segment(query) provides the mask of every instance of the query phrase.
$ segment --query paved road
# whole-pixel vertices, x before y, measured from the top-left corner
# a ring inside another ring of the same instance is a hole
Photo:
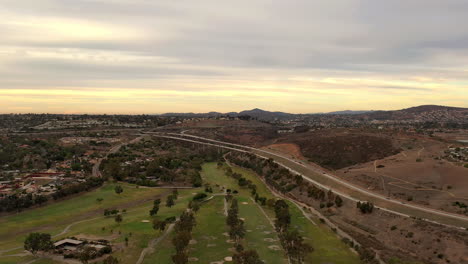
[[[285,163],[293,164],[314,172],[347,188],[388,203],[392,203],[410,209],[445,217],[463,221],[464,223],[468,223],[468,217],[463,216],[421,206],[405,203],[401,201],[388,198],[387,197],[362,188],[345,181],[329,173],[312,166],[302,163],[280,154],[265,150],[247,146],[220,141],[192,135],[172,133],[163,134],[157,132],[152,134],[162,137],[202,144],[214,146],[237,151],[244,152],[253,152],[259,156],[263,156],[257,153],[266,154],[271,157],[271,156],[282,159],[282,161],[275,160],[277,163],[297,174],[302,176],[306,180],[315,184],[325,189],[330,189],[330,186],[322,184],[293,169]],[[403,216],[410,217],[408,214],[386,208],[375,206],[379,209]],[[334,190],[337,194],[353,201],[357,201],[359,200],[345,193]],[[427,221],[442,224],[442,223],[427,219],[422,219]],[[200,142],[200,140],[205,141],[209,142]],[[445,225],[449,227],[454,225]]]

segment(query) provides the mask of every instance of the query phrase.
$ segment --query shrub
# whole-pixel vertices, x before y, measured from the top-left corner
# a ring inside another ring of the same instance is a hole
[[[196,201],[204,199],[208,196],[207,195],[206,193],[197,193],[193,198],[194,201]]]
[[[112,248],[110,246],[106,246],[102,248],[99,250],[99,252],[101,255],[108,254],[112,252]]]

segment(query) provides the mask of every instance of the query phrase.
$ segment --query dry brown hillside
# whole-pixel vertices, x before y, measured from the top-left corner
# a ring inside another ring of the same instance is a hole
[[[398,153],[400,149],[389,135],[357,131],[331,130],[321,130],[312,132],[288,135],[279,139],[277,143],[293,143],[299,146],[303,155],[311,161],[319,164],[330,169],[340,169],[352,165],[367,162],[372,160],[379,159]]]

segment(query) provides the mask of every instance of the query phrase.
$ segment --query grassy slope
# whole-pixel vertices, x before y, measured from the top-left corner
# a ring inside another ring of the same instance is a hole
[[[30,231],[40,228],[42,232],[47,232],[52,234],[56,234],[62,231],[64,227],[73,222],[93,217],[100,216],[105,208],[122,205],[123,204],[153,197],[159,194],[162,190],[146,189],[138,189],[131,185],[124,185],[124,192],[118,195],[114,192],[115,184],[107,184],[100,188],[79,196],[43,207],[0,218],[0,237],[3,237],[0,241],[0,250],[17,246],[21,246],[22,242],[27,234],[18,233],[18,229]],[[95,200],[101,198],[105,199],[100,203]]]
[[[0,250],[22,246],[22,242],[27,233],[15,233],[19,228],[34,231],[40,226],[40,232],[48,232],[52,234],[56,234],[62,231],[64,227],[78,220],[87,219],[92,220],[79,223],[71,227],[67,233],[57,238],[79,235],[102,237],[112,239],[114,243],[120,243],[122,247],[125,236],[129,236],[129,246],[122,251],[115,254],[125,263],[134,263],[135,257],[137,258],[142,248],[146,247],[148,241],[155,236],[156,232],[152,230],[151,223],[142,223],[141,220],[150,219],[148,212],[152,204],[151,200],[155,197],[167,192],[167,190],[138,188],[132,185],[123,184],[124,192],[117,196],[114,191],[115,184],[107,184],[101,188],[68,200],[61,201],[54,204],[13,215],[0,218]],[[180,191],[180,197],[175,206],[170,209],[162,206],[158,217],[166,217],[179,214],[186,206],[186,201],[192,196],[186,191]],[[124,220],[120,225],[116,224],[113,218],[102,217],[103,208],[115,207],[120,208],[125,205],[129,207],[123,216]],[[18,263],[33,257],[8,257],[0,255],[0,264],[7,263]],[[3,254],[7,255],[21,253],[21,249]],[[104,198],[101,203],[96,202],[96,198]],[[48,260],[39,260],[45,263],[53,263]]]
[[[35,258],[32,256],[28,256],[24,257],[6,257],[0,258],[0,264],[10,264],[25,263],[29,261],[31,261]],[[62,262],[59,262],[52,260],[44,258],[40,258],[33,263],[36,264],[59,264]]]

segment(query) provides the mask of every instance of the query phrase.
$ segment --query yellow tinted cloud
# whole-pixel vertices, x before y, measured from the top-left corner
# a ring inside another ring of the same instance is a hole
[[[144,32],[137,28],[133,28],[115,25],[110,25],[103,23],[91,21],[64,18],[24,17],[15,17],[4,19],[0,24],[10,27],[15,29],[12,35],[6,37],[19,40],[56,42],[65,41],[77,41],[90,40],[94,41],[115,40],[140,39],[144,37]]]

